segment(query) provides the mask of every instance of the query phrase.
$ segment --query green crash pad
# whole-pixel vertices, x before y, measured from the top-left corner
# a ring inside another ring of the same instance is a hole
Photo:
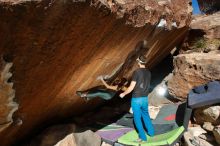
[[[135,130],[131,131],[126,134],[122,136],[118,139],[118,142],[125,145],[142,146],[157,146],[166,145],[170,145],[178,139],[180,135],[184,132],[184,127],[182,126],[163,134],[152,136],[154,137],[151,137],[147,135],[147,140],[148,141],[140,143],[134,141],[138,139],[138,137],[137,132]]]

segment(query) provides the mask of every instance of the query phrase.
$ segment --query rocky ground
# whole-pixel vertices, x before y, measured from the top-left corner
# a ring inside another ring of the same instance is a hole
[[[111,123],[116,121],[120,117],[124,114],[128,112],[130,107],[130,103],[129,100],[124,100],[123,104],[121,101],[123,99],[116,99],[111,101],[104,106],[99,108],[95,111],[92,111],[79,117],[71,119],[67,123],[51,126],[46,129],[41,133],[31,139],[30,141],[23,144],[25,146],[31,145],[32,146],[49,146],[53,145],[58,146],[109,146],[111,145],[101,141],[101,138],[95,133],[94,129],[87,128],[91,125],[95,124],[96,122]],[[181,141],[182,142],[177,145],[182,146],[219,146],[220,130],[219,122],[220,112],[220,105],[215,105],[217,106],[212,106],[200,108],[196,109],[189,124],[188,131],[184,133],[184,135]],[[151,118],[155,118],[161,106],[157,105],[149,106],[149,110]],[[159,96],[154,96],[155,100],[162,98]],[[160,105],[165,104],[161,102]]]
[[[172,78],[168,82],[168,86],[170,94],[179,99],[183,101],[187,99],[187,95],[191,89],[198,85],[205,84],[210,81],[216,80],[219,81],[220,79],[220,17],[220,13],[215,13],[211,15],[194,16],[191,25],[191,30],[188,37],[181,50],[179,55],[174,58],[174,69],[172,74]],[[184,140],[187,146],[200,145],[208,146],[215,145],[220,145],[219,141],[220,137],[219,129],[220,125],[220,103],[216,103],[216,105],[207,106],[196,109],[193,112],[191,123],[188,131],[184,135]]]

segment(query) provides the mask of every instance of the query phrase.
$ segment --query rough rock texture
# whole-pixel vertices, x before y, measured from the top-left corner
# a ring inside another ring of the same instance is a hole
[[[74,133],[75,141],[76,141],[76,145],[83,146],[100,146],[101,144],[101,137],[95,133],[90,130],[85,131],[76,133]]]
[[[184,146],[193,146],[197,145],[206,146],[214,146],[212,144],[198,137],[192,137],[194,136],[189,133],[189,132],[185,132],[184,135],[184,142],[185,142]]]
[[[9,82],[9,80],[12,76],[12,73],[10,72],[11,66],[12,68],[13,63],[8,63],[2,60],[1,59],[0,66],[1,67],[0,71],[1,75],[0,73],[0,131],[1,131],[10,125],[13,121],[12,116],[14,112],[18,109],[18,105],[15,101],[14,103],[15,94],[15,90],[13,88],[13,83]]]
[[[13,116],[16,120],[18,124],[12,124],[6,129],[0,133],[0,137],[1,145],[9,145],[29,136],[31,131],[37,131],[40,126],[49,124],[54,120],[58,120],[90,110],[103,102],[97,99],[86,103],[74,94],[78,90],[84,90],[101,84],[101,81],[96,80],[99,75],[113,75],[125,60],[129,66],[123,66],[122,70],[116,77],[120,75],[129,78],[133,69],[135,69],[134,63],[136,58],[133,55],[133,60],[129,60],[130,52],[137,53],[135,47],[141,40],[146,39],[148,42],[147,48],[140,50],[144,52],[148,59],[148,67],[150,68],[162,60],[175,46],[181,44],[189,29],[186,27],[169,31],[162,29],[158,29],[153,26],[147,25],[145,27],[135,28],[129,25],[125,25],[125,19],[117,19],[106,9],[102,7],[100,9],[90,6],[90,3],[81,2],[75,3],[68,1],[43,1],[39,3],[34,2],[6,7],[0,7],[0,54],[13,63],[13,76],[12,80],[16,91],[16,98],[19,102],[19,109]]]
[[[219,67],[220,61],[220,54],[199,53],[192,53],[190,54],[183,54],[179,55],[174,58],[174,67],[173,76],[168,82],[168,87],[170,94],[182,100],[186,99],[187,95],[192,88],[206,83],[212,80],[220,80],[220,65]]]
[[[195,15],[192,17],[192,21],[190,25],[191,29],[181,48],[179,52],[182,54],[192,53],[193,52],[200,52],[209,53],[207,52],[216,53],[214,54],[220,53],[220,12],[209,15]]]
[[[84,132],[73,133],[68,135],[64,138],[59,141],[55,146],[100,146],[101,144],[101,137],[90,130],[88,130]],[[41,146],[46,146],[44,145],[38,145]],[[57,132],[59,132],[58,130]],[[49,144],[48,146],[50,146]]]
[[[206,14],[211,14],[220,10],[220,1],[218,0],[198,0],[199,6],[201,11]]]
[[[1,3],[13,5],[19,4],[27,2],[33,2],[33,1],[37,2],[41,2],[43,0],[0,0],[0,4]]]
[[[108,8],[110,8],[112,12],[116,13],[118,17],[125,17],[127,21],[128,24],[132,24],[138,27],[143,26],[148,23],[152,24],[153,25],[158,24],[161,18],[165,19],[168,25],[168,29],[170,29],[173,22],[177,22],[176,23],[179,28],[190,24],[191,18],[192,9],[191,2],[190,0],[161,0],[157,1],[153,0],[104,0],[94,0],[93,3],[95,5],[104,5]]]
[[[205,107],[199,108],[194,111],[194,117],[196,121],[196,123],[201,124],[203,124],[205,122],[209,122],[213,125],[219,125],[220,123],[220,106],[212,106],[210,107]]]
[[[212,124],[213,123],[208,122],[204,122],[203,127],[202,125],[203,129],[205,129],[207,131],[213,131],[214,127]],[[216,116],[215,114],[214,116]],[[216,120],[216,119],[215,118],[215,120]]]
[[[159,22],[162,17],[166,20],[168,25],[167,27],[170,29],[173,22],[177,22],[176,23],[179,28],[184,26],[189,25],[189,24],[191,20],[192,8],[192,4],[190,0],[160,0],[158,1],[152,0],[102,0],[91,0],[91,4],[97,6],[95,7],[100,7],[104,6],[111,10],[114,14],[115,12],[119,18],[125,17],[127,21],[128,24],[131,24],[138,27],[143,26],[148,23],[152,24],[153,25],[159,23]],[[0,0],[0,3],[13,4],[17,4],[27,2],[31,0]],[[85,0],[75,0],[77,1],[72,1],[75,2],[85,2]],[[42,0],[33,0],[39,2]]]
[[[182,48],[180,52],[182,53],[180,54],[188,54],[193,52],[206,53],[219,54],[220,52],[220,39],[206,39],[198,37],[199,38],[197,38],[189,43],[188,42],[188,47],[184,48]]]
[[[75,140],[74,136],[72,135],[74,134],[70,134],[68,135],[63,139],[58,142],[55,146],[77,146]]]
[[[205,35],[204,36],[205,38],[214,39],[220,39],[220,12],[210,15],[199,15],[193,16],[193,17],[192,21],[190,25],[191,29],[196,29],[196,30],[200,29],[200,30],[204,31]]]
[[[202,134],[207,133],[204,129],[201,128],[201,126],[198,126],[194,127],[189,127],[188,129],[188,133],[190,133],[190,135],[194,136],[192,137],[197,137]]]
[[[220,144],[220,127],[215,127],[213,131],[213,133],[218,144]]]

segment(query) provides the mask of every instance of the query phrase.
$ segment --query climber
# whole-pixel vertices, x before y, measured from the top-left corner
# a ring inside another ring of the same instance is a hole
[[[101,80],[105,87],[104,89],[103,86],[98,86],[93,88],[86,91],[76,91],[76,94],[81,97],[85,99],[87,101],[92,99],[96,97],[97,97],[101,98],[105,100],[109,100],[113,98],[119,90],[120,91],[125,91],[127,89],[126,86],[128,82],[125,78],[119,79],[121,80],[117,80],[112,84],[114,85],[111,85],[107,84],[105,80],[101,76]]]
[[[142,55],[136,59],[139,66],[139,68],[138,69],[134,71],[130,85],[124,92],[119,95],[122,98],[126,95],[133,91],[132,95],[131,104],[132,109],[134,117],[134,123],[137,129],[139,137],[136,141],[137,142],[143,142],[147,140],[143,126],[142,121],[142,117],[149,136],[154,136],[154,129],[149,115],[148,108],[148,96],[149,88],[150,84],[151,74],[149,70],[145,68],[146,61],[146,57]]]

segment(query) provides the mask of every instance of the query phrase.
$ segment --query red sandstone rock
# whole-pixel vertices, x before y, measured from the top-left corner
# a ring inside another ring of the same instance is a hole
[[[74,93],[78,90],[83,90],[102,84],[97,78],[101,75],[109,75],[114,74],[117,69],[135,48],[136,44],[145,38],[148,42],[148,48],[143,51],[146,55],[148,59],[148,67],[150,68],[155,65],[168,55],[173,48],[181,43],[188,31],[188,27],[168,31],[148,25],[140,28],[135,28],[125,24],[124,19],[115,19],[115,16],[110,14],[108,10],[102,8],[98,9],[92,7],[87,3],[73,3],[70,1],[55,1],[51,6],[49,2],[44,1],[40,3],[34,3],[21,4],[12,6],[8,9],[4,7],[0,7],[0,52],[1,56],[8,56],[8,58],[13,64],[13,81],[16,92],[15,96],[17,101],[19,101],[19,108],[13,116],[17,122],[10,124],[8,128],[3,130],[0,134],[1,145],[9,145],[30,135],[31,131],[51,122],[79,114],[92,109],[103,102],[97,99],[87,103]],[[136,58],[128,62],[129,66],[125,66],[122,70],[116,77],[125,77],[129,78],[133,69],[135,69],[134,63]]]
[[[176,22],[178,27],[183,27],[190,24],[191,19],[191,15],[192,9],[191,2],[188,0],[170,0],[172,1],[166,0],[157,1],[153,0],[135,0],[137,1],[129,0],[114,0],[116,1],[110,0],[94,0],[93,4],[97,5],[101,4],[106,6],[107,8],[111,9],[111,11],[115,13],[120,17],[125,17],[128,24],[131,24],[137,27],[143,26],[148,23],[152,25],[159,23],[159,22],[162,17],[166,20],[168,29],[170,29],[173,22]]]
[[[154,25],[159,23],[162,17],[166,20],[167,24],[167,28],[170,29],[173,22],[175,22],[176,23],[178,28],[179,28],[190,25],[192,10],[191,1],[189,0],[162,0],[158,1],[152,0],[135,0],[137,1],[131,0],[91,0],[91,4],[94,5],[99,8],[103,5],[109,9],[114,13],[116,13],[118,17],[125,17],[127,24],[131,24],[137,27],[141,27],[147,25],[145,24],[149,24]],[[12,4],[13,5],[27,2],[29,0],[0,0],[0,3]],[[72,1],[75,2],[85,2],[85,0],[75,0],[77,1]],[[52,3],[46,7],[46,9],[51,6]],[[41,2],[41,0],[36,0],[37,3]]]
[[[183,54],[179,55],[174,58],[174,67],[173,76],[168,82],[168,87],[170,94],[182,100],[186,99],[187,95],[192,88],[208,82],[212,80],[220,80],[220,65],[219,67],[220,61],[220,54],[199,53],[192,53],[190,54]]]
[[[210,15],[194,15],[190,26],[191,28],[183,46],[181,48],[180,52],[181,54],[185,53],[200,52],[205,52],[203,53],[211,52],[215,54],[218,53],[220,53],[220,12]]]
[[[206,34],[205,33],[205,38],[212,39],[220,39],[220,12],[210,15],[202,15],[194,16],[190,25],[191,28],[194,29],[199,29],[205,32]]]

